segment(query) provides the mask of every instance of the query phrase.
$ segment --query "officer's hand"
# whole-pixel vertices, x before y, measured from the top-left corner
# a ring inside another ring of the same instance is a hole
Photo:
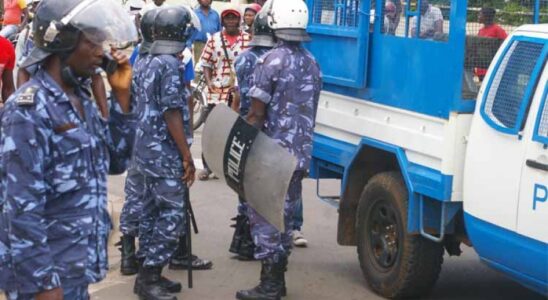
[[[62,288],[58,287],[60,288],[56,288],[49,290],[44,291],[39,293],[35,295],[35,299],[38,300],[63,300],[63,292]]]
[[[113,58],[118,64],[117,68],[115,72],[111,74],[107,74],[107,78],[113,90],[122,91],[129,91],[131,86],[132,80],[132,69],[128,57],[124,53],[120,51],[115,49],[111,49],[111,54]]]
[[[182,178],[183,182],[189,187],[191,187],[195,180],[195,167],[192,159],[187,159],[183,160],[184,175]]]

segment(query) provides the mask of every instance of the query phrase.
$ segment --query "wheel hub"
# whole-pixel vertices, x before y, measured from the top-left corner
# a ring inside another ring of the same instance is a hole
[[[370,250],[377,264],[384,269],[388,269],[394,265],[398,257],[398,249],[399,245],[397,227],[397,222],[395,209],[390,204],[385,201],[380,201],[372,208],[369,227],[370,229]]]

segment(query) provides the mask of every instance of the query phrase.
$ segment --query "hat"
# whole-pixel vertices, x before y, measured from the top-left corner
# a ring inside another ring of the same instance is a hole
[[[240,18],[241,18],[241,13],[238,8],[238,7],[231,5],[230,6],[223,10],[221,14],[221,18],[223,18],[228,15],[231,14],[233,14]]]
[[[250,10],[252,10],[256,12],[257,13],[261,10],[262,6],[256,3],[252,3],[254,4],[251,4],[245,8],[245,11]]]

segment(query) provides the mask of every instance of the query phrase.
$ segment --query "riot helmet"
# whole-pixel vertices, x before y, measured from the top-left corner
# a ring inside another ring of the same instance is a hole
[[[174,6],[172,7],[164,8],[159,11],[156,16],[154,26],[154,41],[149,52],[152,54],[177,54],[185,49],[186,42],[191,36],[194,31],[194,28],[192,24],[192,17],[188,10],[181,6]]]
[[[22,64],[23,68],[41,62],[50,55],[54,54],[58,55],[65,60],[75,48],[79,41],[80,34],[84,35],[91,41],[106,48],[137,40],[136,28],[122,6],[114,1],[108,0],[42,0],[38,6],[32,28],[35,46],[29,55]]]
[[[143,39],[141,44],[139,48],[139,54],[145,54],[149,53],[152,44],[154,40],[153,38],[154,32],[153,33],[154,27],[155,18],[159,10],[160,9],[153,9],[146,12],[141,19],[140,28]]]
[[[253,25],[253,37],[249,45],[253,46],[274,47],[276,43],[275,40],[274,31],[270,28],[267,15],[256,15]]]
[[[274,30],[275,36],[280,40],[301,42],[304,41],[310,41],[310,36],[306,33],[306,28],[308,24],[308,9],[306,3],[303,1],[289,0],[268,0],[264,5],[259,14],[260,15],[267,15],[270,27]]]

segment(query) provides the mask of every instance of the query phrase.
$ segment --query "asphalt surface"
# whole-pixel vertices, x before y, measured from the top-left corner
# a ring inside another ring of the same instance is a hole
[[[318,200],[315,195],[315,182],[308,179],[303,184],[304,215],[305,222],[303,231],[310,244],[307,248],[295,248],[291,256],[287,276],[288,299],[382,299],[371,291],[363,278],[359,265],[355,247],[345,247],[337,245],[336,240],[337,210]],[[233,258],[227,250],[233,233],[230,227],[230,219],[236,213],[237,197],[219,180],[211,180],[204,182],[197,181],[190,191],[200,233],[193,236],[194,252],[201,257],[213,260],[214,266],[212,270],[194,272],[194,289],[187,289],[187,271],[178,271],[164,270],[164,274],[171,279],[182,281],[184,290],[176,296],[180,299],[234,299],[235,292],[240,289],[253,287],[259,279],[260,262],[241,262]],[[430,296],[424,299],[488,299],[513,300],[517,299],[538,300],[546,298],[532,292],[482,264],[473,249],[463,246],[464,254],[459,257],[446,257],[440,277]],[[119,271],[119,252],[110,247],[111,271],[104,281],[90,287],[92,299],[117,300],[138,298],[132,293],[134,276],[120,276]],[[114,207],[115,222],[122,203],[123,195],[124,176],[110,177],[110,197]],[[194,158],[200,158],[200,136],[198,131],[193,148]],[[324,193],[337,193],[338,182],[333,181],[326,184]]]

